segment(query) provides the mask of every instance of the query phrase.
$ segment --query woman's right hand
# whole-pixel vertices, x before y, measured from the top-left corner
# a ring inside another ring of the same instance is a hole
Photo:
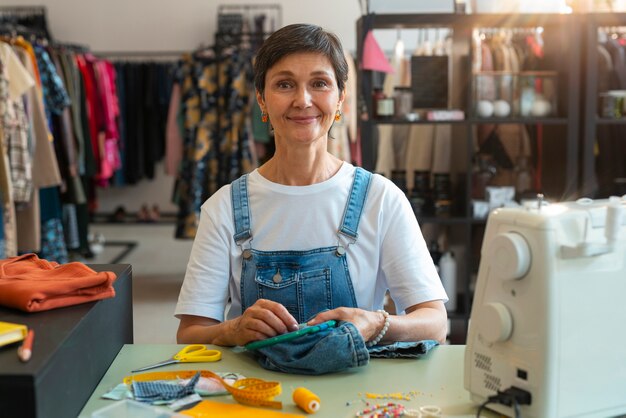
[[[251,306],[245,310],[241,316],[230,321],[230,331],[232,340],[236,345],[241,346],[253,341],[261,340],[278,335],[297,330],[299,325],[295,319],[282,304],[266,299],[259,299]]]

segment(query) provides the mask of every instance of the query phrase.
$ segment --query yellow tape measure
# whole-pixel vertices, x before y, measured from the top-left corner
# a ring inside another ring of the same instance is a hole
[[[215,373],[205,370],[191,370],[187,371],[173,371],[151,372],[138,374],[124,377],[123,382],[128,385],[135,381],[173,380],[176,379],[188,379],[193,377],[199,371],[202,377],[215,379],[222,383],[225,388],[233,397],[237,402],[252,406],[263,406],[278,409],[282,409],[282,402],[272,400],[277,396],[281,394],[282,389],[279,382],[270,381],[254,378],[248,378],[239,380],[230,385]]]

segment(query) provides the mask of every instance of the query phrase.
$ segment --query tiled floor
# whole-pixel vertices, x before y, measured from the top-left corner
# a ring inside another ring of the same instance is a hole
[[[138,244],[120,263],[132,264],[133,276],[133,303],[134,337],[135,343],[174,343],[178,322],[173,314],[192,244],[191,240],[174,240],[174,224],[130,224],[92,224],[89,230],[94,233],[102,233],[107,241],[133,241]],[[104,251],[92,260],[87,260],[89,264],[109,263],[124,251],[126,246],[104,246]]]

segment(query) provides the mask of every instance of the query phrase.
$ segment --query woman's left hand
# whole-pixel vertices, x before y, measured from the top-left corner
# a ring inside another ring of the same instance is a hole
[[[315,325],[330,320],[338,320],[350,322],[356,327],[366,342],[376,337],[384,326],[385,318],[382,313],[374,311],[369,311],[357,308],[340,307],[335,309],[324,311],[315,316],[314,318],[307,322],[307,325]]]

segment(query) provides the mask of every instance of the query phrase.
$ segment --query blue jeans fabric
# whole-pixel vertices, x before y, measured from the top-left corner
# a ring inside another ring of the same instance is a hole
[[[304,322],[322,310],[340,307],[356,307],[357,304],[347,262],[346,251],[341,245],[331,246],[304,251],[262,251],[249,248],[252,238],[252,226],[248,199],[247,174],[232,183],[231,192],[235,229],[234,240],[244,249],[240,288],[241,294],[242,312],[261,298],[268,299],[283,304],[299,323]],[[345,236],[354,243],[358,236],[358,227],[372,174],[360,168],[357,168],[338,233]]]
[[[352,323],[342,321],[337,327],[324,330],[317,333],[303,336],[294,340],[259,349],[256,353],[259,364],[266,369],[286,373],[310,375],[318,375],[342,371],[351,368],[367,365],[370,357],[364,341],[360,333]]]
[[[420,358],[427,354],[430,350],[439,344],[436,340],[423,340],[418,342],[397,342],[386,345],[378,345],[368,348],[370,357],[375,358]]]

